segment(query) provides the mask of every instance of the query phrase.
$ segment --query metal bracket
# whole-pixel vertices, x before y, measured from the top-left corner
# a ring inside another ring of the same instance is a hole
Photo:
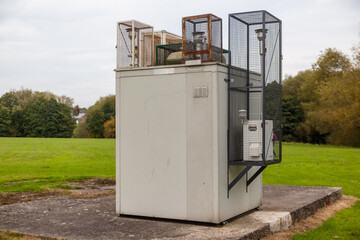
[[[259,168],[256,172],[247,182],[247,186],[249,186],[257,177],[267,166],[263,166]]]
[[[247,177],[248,171],[254,166],[246,166],[239,174],[228,186],[228,192],[240,181],[242,177],[246,175]],[[249,180],[246,177],[246,187],[248,187],[262,172],[267,166],[261,166]]]
[[[252,167],[253,166],[246,166],[240,173],[228,186],[228,191],[230,191],[235,184],[249,171]]]

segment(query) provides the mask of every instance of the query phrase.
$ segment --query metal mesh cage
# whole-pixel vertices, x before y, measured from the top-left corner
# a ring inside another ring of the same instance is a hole
[[[223,62],[222,47],[222,19],[211,14],[206,14],[204,15],[200,15],[188,17],[184,17],[182,20],[182,42],[183,46],[182,51],[182,55],[183,61],[200,59],[202,62],[213,61]]]
[[[229,77],[230,81],[229,88],[229,161],[249,161],[250,166],[252,160],[245,156],[243,156],[244,152],[239,148],[244,148],[244,144],[251,144],[252,139],[247,139],[243,132],[244,131],[242,121],[239,116],[239,110],[247,110],[247,119],[253,123],[261,123],[261,162],[253,165],[265,165],[269,162],[277,162],[281,161],[281,62],[281,21],[266,11],[256,11],[254,12],[237,13],[229,15],[229,52],[230,50]],[[234,74],[237,71],[242,74]]]
[[[174,43],[176,44],[157,45],[156,48],[156,65],[165,65],[180,64],[182,63],[182,59],[181,50],[182,44],[180,43]]]
[[[162,30],[163,31],[154,32],[154,40],[156,48],[155,51],[155,64],[158,65],[181,64],[182,62],[182,54],[181,50],[182,42],[182,38],[179,36],[175,34]]]
[[[130,67],[144,67],[153,65],[154,57],[154,40],[153,27],[149,25],[134,20],[117,22],[117,68]]]

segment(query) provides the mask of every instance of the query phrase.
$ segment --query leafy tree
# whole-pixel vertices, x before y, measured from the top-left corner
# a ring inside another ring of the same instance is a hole
[[[95,110],[88,113],[87,119],[86,121],[87,125],[87,129],[90,137],[99,138],[103,138],[104,136],[104,129],[105,115],[103,111],[99,110]]]
[[[73,99],[64,95],[60,96],[56,96],[55,94],[55,98],[59,104],[60,103],[61,103],[65,105],[70,108],[74,107],[73,106],[73,102],[74,103]]]
[[[71,112],[71,108],[69,108],[69,106],[63,103],[59,103],[57,102],[58,109],[57,116],[57,121],[58,132],[56,136],[57,137],[65,138],[67,137],[71,137],[73,133],[73,131],[75,127],[75,121],[72,117]]]
[[[40,92],[36,91],[35,93],[34,91],[34,95],[38,96],[42,96],[46,99],[48,100],[50,99],[54,99],[59,103],[60,103],[64,104],[70,108],[74,107],[73,106],[73,99],[64,95],[60,96],[58,96],[48,91]]]
[[[340,50],[330,48],[321,53],[311,70],[300,72],[295,76],[287,76],[283,85],[283,125],[284,139],[294,141],[303,141],[313,143],[328,143],[342,145],[360,146],[360,42],[353,50],[353,62],[344,54]]]
[[[303,110],[300,103],[297,98],[295,96],[291,97],[287,97],[283,98],[282,103],[282,112],[283,116],[282,120],[283,128],[283,140],[286,141],[300,141],[302,142],[307,140],[304,137],[304,131],[301,124],[302,123],[304,119],[304,115]]]
[[[11,119],[10,110],[6,107],[1,104],[0,105],[0,137],[7,137],[11,136]]]
[[[11,118],[11,136],[17,137],[15,136],[23,137],[24,135],[23,125],[24,125],[23,121],[23,117],[26,110],[28,106],[28,104],[33,97],[34,93],[33,94],[32,90],[26,89],[22,89],[18,91],[13,90],[4,94],[0,99],[0,103],[7,107],[9,109]]]
[[[111,117],[114,117],[115,115],[115,97],[113,96],[107,98],[105,98],[104,101],[102,108],[101,108],[104,113],[105,119],[107,121],[111,119]]]
[[[20,90],[11,90],[0,97],[0,103],[10,111],[11,123],[11,136],[25,137],[30,135],[38,137],[44,136],[49,137],[53,136],[60,137],[70,137],[74,124],[74,120],[67,114],[72,110],[69,106],[73,101],[71,98],[64,96],[59,97],[50,92],[40,92],[27,89],[22,89]],[[42,110],[45,115],[46,113],[48,118],[52,117],[51,121],[45,121],[40,116]],[[57,126],[52,127],[58,129],[56,134],[51,131],[49,127],[52,124]],[[48,129],[45,131],[41,131],[41,124],[46,124],[43,129]],[[37,131],[30,128],[36,126]],[[36,106],[35,102],[39,103],[41,105]],[[39,136],[35,133],[37,132],[41,133]],[[40,110],[35,110],[40,108],[44,107]],[[45,108],[47,108],[54,108],[51,110]],[[31,117],[35,117],[35,119],[31,119]],[[36,121],[40,121],[37,124]],[[27,125],[31,123],[31,126]]]
[[[350,96],[355,97],[354,92],[356,88],[356,80],[348,84],[345,83],[354,78],[349,78],[349,74],[352,69],[350,59],[340,51],[335,49],[326,49],[326,51],[320,55],[317,61],[313,66],[314,76],[313,84],[311,92],[312,96],[312,101],[307,103],[303,103],[303,106],[306,111],[306,118],[305,122],[312,130],[313,134],[311,137],[313,142],[315,136],[321,138],[321,142],[330,142],[336,144],[336,141],[329,141],[335,133],[340,129],[342,133],[346,132],[345,125],[340,125],[338,124],[334,114],[339,111],[335,108],[347,109],[345,105],[350,104],[346,99]],[[349,145],[349,143],[345,143],[344,139],[340,141],[344,144]],[[339,134],[336,139],[340,140]]]
[[[341,76],[347,71],[351,68],[351,63],[349,59],[345,54],[338,50],[334,48],[329,48],[322,52],[321,54],[318,58],[316,63],[312,65],[315,72],[317,76],[316,75],[316,80],[321,81],[319,82],[325,81],[330,78]]]
[[[310,86],[313,85],[313,71],[311,70],[304,70],[306,71],[301,71],[295,76],[286,76],[283,82],[282,91],[283,89],[283,96],[286,97],[294,97],[298,99],[300,102],[300,100],[304,101],[306,99],[304,98],[302,89],[305,88],[304,85],[305,83],[309,83]]]
[[[115,95],[109,95],[105,97],[101,97],[94,105],[89,108],[87,112],[86,119],[87,129],[89,133],[89,136],[92,137],[100,138],[104,137],[104,130],[105,132],[104,123],[107,121],[111,120],[111,117],[115,117]]]
[[[75,123],[71,116],[69,107],[65,104],[59,103],[53,98],[47,100],[42,96],[38,96],[33,99],[24,115],[24,132],[25,136],[34,137],[71,137],[73,131],[75,126]]]
[[[10,110],[11,113],[15,106],[19,105],[19,100],[12,92],[8,92],[1,96],[0,100],[0,104],[1,104]]]
[[[77,125],[75,129],[74,128],[74,133],[73,137],[76,138],[87,138],[89,137],[89,133],[87,129],[87,126],[85,121],[80,121]]]
[[[300,96],[303,109],[307,112],[315,111],[319,99],[320,98],[318,90],[320,86],[329,81],[335,77],[341,77],[344,72],[350,69],[351,64],[349,58],[344,54],[340,51],[336,49],[329,48],[321,53],[316,62],[312,67],[312,71],[306,71],[301,74],[303,78],[303,82],[300,88]]]
[[[104,137],[107,138],[115,138],[115,121],[114,117],[111,116],[111,119],[105,122],[104,125]]]
[[[267,84],[265,88],[264,102],[265,106],[265,119],[272,119],[274,120],[279,118],[280,114],[278,111],[280,105],[281,99],[280,100],[281,94],[281,85],[279,84],[275,81],[272,82]]]
[[[319,89],[319,96],[320,94],[319,104],[316,109],[316,111],[310,112],[311,118],[317,124],[314,124],[320,133],[328,133],[327,140],[329,143],[336,144],[354,146],[360,146],[360,69],[354,69],[348,72],[345,72],[343,76],[335,78],[328,82],[323,84]]]

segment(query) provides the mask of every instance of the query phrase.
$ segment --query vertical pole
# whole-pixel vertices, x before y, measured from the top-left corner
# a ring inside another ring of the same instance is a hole
[[[246,70],[247,68],[246,75],[246,103],[247,119],[250,120],[250,65],[249,67],[250,61],[250,42],[249,44],[250,38],[249,30],[249,26],[247,23],[246,28],[247,26],[246,47]],[[245,159],[244,152],[245,145],[244,136],[244,131],[242,128],[242,160],[245,161],[250,159]],[[243,129],[243,124],[242,127]]]
[[[265,137],[265,132],[266,128],[265,121],[265,106],[264,102],[265,90],[265,58],[266,54],[265,49],[266,42],[265,23],[265,11],[263,11],[262,14],[262,25],[263,43],[262,50],[263,54],[261,56],[261,75],[263,84],[262,87],[262,150],[263,154],[262,156],[263,160],[263,164],[265,164],[266,156],[267,155],[265,151],[266,150],[265,145],[266,140]]]
[[[211,61],[213,60],[212,47],[212,17],[210,14],[208,17],[208,43],[209,59],[207,59]]]
[[[140,38],[141,38],[140,34],[140,30],[138,28],[136,32],[138,34],[134,34],[137,36],[137,46],[136,44],[137,50],[137,55],[135,51],[135,56],[137,61],[136,62],[137,66],[140,67],[143,65],[143,61],[141,61],[141,66],[140,63]]]
[[[223,58],[223,39],[222,41],[223,37],[223,30],[222,23],[222,19],[220,20],[221,32],[220,30],[221,35],[220,42],[221,40],[220,47],[220,62],[222,62]]]
[[[228,18],[228,47],[229,51],[228,54],[229,59],[228,68],[227,90],[227,115],[227,140],[227,190],[227,198],[229,198],[229,173],[230,149],[230,103],[230,85],[231,73],[230,75],[231,69],[231,43],[230,38],[231,34],[230,25],[231,15],[229,15]]]
[[[154,52],[155,50],[154,35],[154,30],[152,26],[151,30],[152,28],[152,34],[151,49],[151,63],[150,63],[152,67],[154,64],[154,54],[155,56]]]
[[[116,26],[117,30],[117,34],[116,47],[116,68],[119,68],[119,64],[120,66],[119,61],[120,57],[119,56],[119,51],[120,47],[119,45],[120,41],[119,43],[119,37],[120,25],[118,22]]]
[[[279,160],[282,161],[282,23],[283,22],[279,21],[279,55],[280,53],[279,60],[279,75],[280,93],[280,126],[279,147]]]
[[[185,59],[186,43],[185,28],[185,21],[183,17],[182,22],[182,63],[185,63]]]
[[[247,99],[247,115],[247,119],[250,120],[250,66],[249,68],[250,60],[250,46],[249,42],[250,40],[249,29],[249,25],[247,25],[247,48],[246,52],[247,51],[246,55],[247,59],[247,80],[246,84],[247,90],[246,89]]]
[[[132,40],[131,44],[132,58],[132,67],[136,66],[135,65],[135,37],[134,39],[135,35],[135,32],[134,21],[132,21],[132,28],[131,35],[132,37],[131,42]]]
[[[167,31],[163,30],[161,32],[161,45],[165,45],[166,43],[166,32]]]

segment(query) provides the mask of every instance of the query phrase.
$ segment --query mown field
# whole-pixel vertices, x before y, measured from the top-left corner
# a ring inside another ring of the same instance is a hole
[[[0,138],[0,192],[14,192],[47,190],[55,188],[66,188],[65,182],[80,180],[95,177],[115,177],[115,139],[74,139],[66,138],[62,139],[38,138]]]
[[[32,138],[0,138],[0,192],[38,191],[59,188],[66,188],[66,182],[95,177],[115,177],[115,139],[54,139]],[[360,148],[356,148],[303,144],[285,143],[283,147],[283,163],[276,165],[270,166],[264,171],[263,180],[265,184],[299,185],[312,186],[335,186],[342,187],[344,194],[360,197]],[[360,239],[360,200],[353,207],[339,212],[332,218],[328,220],[320,227],[306,233],[295,235],[294,239],[331,239],[335,238],[342,239]]]

